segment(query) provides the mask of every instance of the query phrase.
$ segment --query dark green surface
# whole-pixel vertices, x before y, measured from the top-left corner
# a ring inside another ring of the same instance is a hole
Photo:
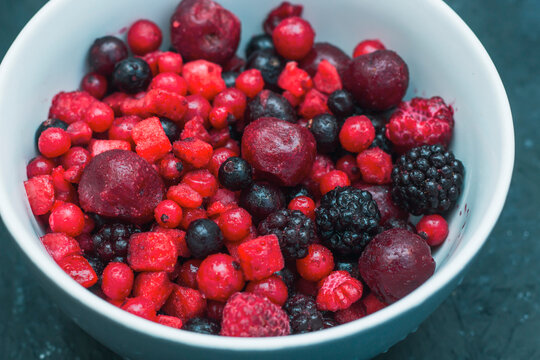
[[[540,260],[540,224],[540,192],[538,188],[540,177],[539,123],[540,77],[540,0],[449,0],[448,2],[475,32],[489,52],[505,84],[513,111],[516,136],[516,163],[513,181],[505,209],[488,242],[474,263],[461,286],[419,327],[418,331],[376,359],[382,360],[397,359],[540,359]],[[118,358],[82,331],[51,302],[25,268],[21,254],[12,241],[1,223],[2,245],[0,256],[0,359],[86,359]],[[28,20],[45,1],[41,0],[0,0],[0,59],[4,55],[16,35]]]

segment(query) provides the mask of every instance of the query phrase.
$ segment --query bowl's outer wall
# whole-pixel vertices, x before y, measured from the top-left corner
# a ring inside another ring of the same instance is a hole
[[[162,26],[168,44],[168,19],[178,0],[162,0],[151,5],[146,0],[96,0],[89,2],[53,0],[46,5],[21,33],[6,56],[0,68],[0,119],[4,130],[0,133],[1,169],[11,169],[0,173],[0,208],[3,219],[19,245],[28,256],[39,280],[68,314],[89,333],[118,353],[133,358],[250,358],[258,351],[257,357],[285,359],[308,355],[315,358],[334,357],[367,358],[385,350],[412,330],[439,305],[452,289],[468,264],[482,245],[500,213],[507,192],[513,164],[513,132],[508,104],[501,82],[489,58],[477,40],[456,15],[443,3],[437,0],[383,0],[376,2],[365,0],[306,1],[304,15],[313,25],[317,33],[317,41],[331,41],[350,53],[358,41],[365,38],[380,38],[389,48],[397,51],[409,65],[412,80],[407,97],[439,95],[456,106],[455,140],[451,146],[467,168],[466,185],[458,208],[451,216],[449,240],[435,253],[437,272],[423,286],[401,301],[365,319],[313,334],[276,339],[241,339],[211,338],[165,328],[121,312],[82,289],[58,268],[40,246],[36,233],[41,231],[30,213],[22,183],[25,178],[25,163],[34,155],[33,130],[46,116],[52,96],[59,91],[75,89],[86,69],[85,61],[87,50],[94,38],[108,34],[124,34],[121,29],[141,17],[152,19]],[[242,45],[248,40],[248,35],[260,32],[260,23],[269,9],[281,1],[275,0],[255,3],[248,0],[220,0],[222,4],[236,13],[242,21]],[[275,349],[271,353],[260,349]]]

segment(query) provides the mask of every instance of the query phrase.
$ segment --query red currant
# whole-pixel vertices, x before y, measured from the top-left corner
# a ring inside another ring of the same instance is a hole
[[[343,125],[339,135],[340,142],[345,150],[355,153],[359,153],[368,148],[375,138],[375,130],[369,118],[363,115],[358,116],[353,116],[348,118]]]
[[[320,181],[320,191],[322,195],[323,195],[330,191],[339,186],[342,187],[348,186],[351,184],[349,179],[346,173],[342,171],[338,170],[334,170],[329,172],[322,177]]]
[[[288,206],[288,209],[293,210],[298,210],[311,219],[315,221],[315,211],[316,205],[314,201],[310,197],[304,196],[298,196],[291,200]]]
[[[153,21],[141,19],[132,24],[127,34],[127,41],[130,48],[135,55],[143,55],[157,50],[161,44],[162,40],[162,33],[159,27]]]
[[[242,290],[244,286],[244,277],[239,265],[234,260],[231,256],[224,254],[213,254],[204,259],[199,268],[197,275],[197,282],[199,287],[199,291],[208,299],[220,301],[225,301],[234,293]]]
[[[73,237],[80,235],[82,232],[85,224],[84,215],[81,209],[72,203],[64,202],[53,208],[49,217],[49,226],[53,232],[61,232]]]
[[[95,73],[87,73],[83,78],[80,86],[82,90],[87,92],[94,97],[99,100],[103,98],[106,94],[108,85],[106,77],[102,75]]]
[[[39,150],[45,157],[49,158],[53,158],[64,154],[68,151],[71,146],[71,142],[70,137],[63,129],[51,127],[42,132],[38,140],[38,146]]]
[[[246,210],[242,208],[234,208],[224,212],[220,215],[218,223],[226,241],[238,241],[244,238],[249,234],[252,223],[252,219],[250,214]]]
[[[104,294],[109,298],[115,300],[123,300],[130,294],[133,286],[134,278],[134,274],[130,267],[124,263],[114,262],[110,262],[105,268],[103,272],[102,279],[101,288]]]
[[[182,219],[182,208],[178,204],[171,200],[162,200],[156,207],[154,211],[154,216],[157,223],[161,226],[167,228],[176,228],[180,223]]]
[[[332,252],[327,248],[319,244],[311,244],[308,248],[308,255],[301,259],[296,260],[296,265],[298,272],[302,278],[309,281],[316,282],[329,275],[334,268],[334,261]]]
[[[243,92],[247,97],[252,98],[262,91],[264,87],[264,80],[261,73],[258,69],[250,69],[240,73],[235,82],[236,88]]]
[[[448,235],[449,231],[448,224],[442,216],[434,214],[435,215],[426,215],[420,220],[416,226],[417,231],[419,235],[423,237],[430,246],[437,246],[443,243],[446,239]]]
[[[283,19],[274,30],[272,34],[273,41],[277,52],[287,59],[294,60],[299,60],[305,57],[311,49],[314,43],[315,33],[310,24],[305,20],[296,16]]]

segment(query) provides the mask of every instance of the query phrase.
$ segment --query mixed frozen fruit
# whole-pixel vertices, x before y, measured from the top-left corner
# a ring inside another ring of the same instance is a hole
[[[130,26],[126,43],[113,35],[96,39],[89,49],[89,73],[82,78],[80,90],[55,95],[48,116],[36,131],[35,142],[40,154],[28,163],[25,187],[32,211],[47,231],[40,239],[52,258],[73,279],[107,301],[131,313],[163,325],[200,333],[250,337],[286,335],[316,331],[365,317],[406,296],[432,275],[436,267],[429,246],[439,246],[448,237],[448,225],[443,216],[454,209],[463,187],[464,167],[448,149],[454,126],[453,109],[439,97],[403,100],[410,80],[406,61],[378,40],[364,40],[355,47],[352,58],[333,44],[315,42],[315,31],[302,14],[302,6],[285,2],[271,11],[263,23],[264,33],[253,36],[245,48],[245,59],[236,55],[242,26],[236,16],[212,0],[182,0],[172,15],[170,24],[172,51],[160,51],[162,31],[153,21],[141,19]],[[411,215],[424,215],[414,226]]]

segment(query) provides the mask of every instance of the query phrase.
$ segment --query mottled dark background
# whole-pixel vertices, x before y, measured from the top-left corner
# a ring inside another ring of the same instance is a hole
[[[513,181],[505,209],[489,240],[474,263],[461,286],[412,334],[377,359],[540,359],[540,213],[538,205],[540,201],[540,135],[540,0],[448,0],[449,5],[468,23],[487,49],[499,71],[508,93],[513,112],[516,135],[516,162]],[[118,357],[83,332],[52,303],[26,269],[21,254],[12,241],[4,226],[0,223],[1,244],[0,253],[0,359],[97,359]],[[0,0],[0,59],[4,55],[16,35],[30,18],[46,1],[42,0]]]

